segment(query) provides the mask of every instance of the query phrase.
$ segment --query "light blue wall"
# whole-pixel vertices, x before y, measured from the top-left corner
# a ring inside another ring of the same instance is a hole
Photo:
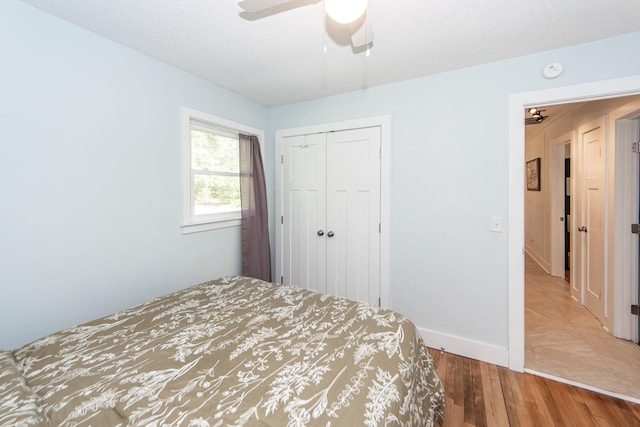
[[[620,37],[513,59],[331,97],[269,109],[269,123],[272,139],[276,130],[386,114],[392,116],[391,165],[391,306],[411,318],[418,326],[435,332],[504,348],[508,347],[508,272],[507,257],[508,193],[508,103],[511,94],[640,74],[640,32]],[[549,62],[562,62],[565,68],[564,74],[556,80],[545,80],[539,72]],[[493,215],[503,217],[504,233],[490,233],[490,219]],[[266,156],[273,162],[272,152]],[[271,162],[266,169],[274,170]]]
[[[235,228],[182,236],[180,229],[179,107],[184,105],[257,128],[268,129],[265,158],[272,223],[274,215],[274,130],[386,114],[392,116],[391,181],[391,306],[412,318],[420,328],[503,347],[507,347],[507,235],[489,232],[489,217],[501,215],[507,228],[508,96],[515,93],[640,74],[640,33],[311,101],[269,109],[13,0],[0,1],[0,313],[0,348],[14,348],[48,333],[211,278],[240,272],[239,230]],[[557,80],[544,80],[539,72],[546,63],[563,62],[566,72]]]
[[[267,108],[18,2],[5,0],[0,3],[0,234],[0,348],[14,348],[53,331],[104,315],[159,295],[209,279],[240,272],[239,228],[184,235],[181,231],[181,193],[179,123],[180,106],[184,105],[257,128],[267,129]]]

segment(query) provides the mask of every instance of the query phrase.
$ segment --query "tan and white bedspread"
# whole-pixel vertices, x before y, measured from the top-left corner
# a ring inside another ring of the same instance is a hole
[[[14,351],[15,364],[27,382],[11,377],[22,394],[26,385],[32,392],[25,413],[38,407],[32,425],[81,426],[430,426],[442,417],[444,394],[432,360],[414,325],[398,313],[344,299],[242,277],[226,277],[159,298],[131,309],[48,336]],[[3,397],[0,385],[0,421],[9,420],[17,400]]]

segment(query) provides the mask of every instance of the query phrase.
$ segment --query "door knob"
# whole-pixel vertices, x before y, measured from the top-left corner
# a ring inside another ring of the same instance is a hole
[[[317,233],[318,236],[323,236],[324,234],[324,230],[318,230]]]
[[[327,236],[331,238],[332,237],[334,236],[334,232],[333,231],[329,231],[327,234]]]
[[[578,231],[583,232],[587,232],[587,228],[586,226],[582,226],[578,228]]]

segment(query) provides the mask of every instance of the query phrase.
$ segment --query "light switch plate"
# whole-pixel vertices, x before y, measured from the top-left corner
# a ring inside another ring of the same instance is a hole
[[[502,217],[491,217],[490,231],[494,232],[503,232],[502,219]]]

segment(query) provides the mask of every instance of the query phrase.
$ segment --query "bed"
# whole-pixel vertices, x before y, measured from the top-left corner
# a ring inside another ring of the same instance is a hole
[[[412,323],[397,312],[285,285],[279,285],[245,277],[226,277],[198,285],[148,302],[127,310],[47,336],[16,350],[0,352],[0,426],[210,426],[432,426],[442,421],[444,393],[433,362],[421,337]]]

